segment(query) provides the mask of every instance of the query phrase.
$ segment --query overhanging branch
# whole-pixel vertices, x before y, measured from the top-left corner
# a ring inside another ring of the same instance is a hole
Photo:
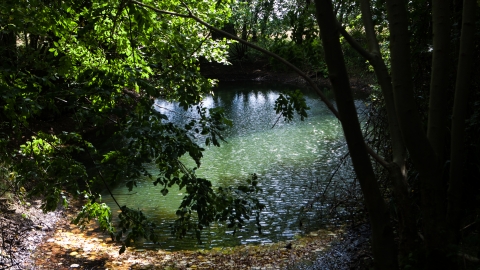
[[[186,6],[189,13],[188,15],[171,12],[162,10],[142,3],[134,0],[131,1],[131,2],[142,6],[150,9],[156,12],[163,14],[168,14],[170,15],[193,19],[199,23],[203,25],[209,29],[217,32],[222,34],[230,39],[235,40],[239,42],[263,53],[276,59],[292,69],[299,75],[307,81],[309,85],[313,88],[330,110],[339,120],[340,118],[338,112],[334,106],[327,98],[324,93],[320,90],[313,80],[298,68],[283,58],[274,53],[271,52],[227,32],[217,28],[209,24],[193,14],[191,10]]]
[[[337,25],[340,32],[347,42],[362,56],[367,60],[370,62],[374,61],[373,60],[373,58],[372,54],[367,51],[350,35],[343,27],[340,23],[340,22],[337,21]]]
[[[149,5],[147,5],[135,0],[131,0],[132,3],[145,7],[159,13],[164,14],[186,18],[190,18],[194,20],[203,25],[209,29],[217,32],[229,38],[263,53],[269,56],[274,58],[289,67],[293,70],[300,76],[305,79],[311,88],[315,91],[331,112],[335,115],[337,119],[341,120],[338,112],[334,106],[327,98],[323,92],[321,91],[313,80],[297,67],[278,55],[258,46],[220,29],[217,28],[209,24],[193,14],[191,10],[184,4],[189,13],[188,15],[179,13],[171,12],[159,9]],[[369,145],[365,143],[366,148],[368,153],[380,164],[384,167],[388,169],[388,162],[372,150]],[[339,28],[343,29],[342,27]]]

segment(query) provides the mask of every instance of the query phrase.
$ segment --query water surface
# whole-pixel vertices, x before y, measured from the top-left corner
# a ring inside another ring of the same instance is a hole
[[[314,191],[308,187],[324,185],[339,157],[345,153],[345,147],[342,141],[342,132],[339,122],[313,92],[303,90],[309,110],[305,121],[296,120],[288,123],[278,118],[274,110],[274,104],[281,91],[294,90],[294,88],[282,85],[246,84],[224,84],[214,91],[214,95],[205,98],[203,105],[209,108],[220,106],[225,108],[227,117],[233,121],[233,127],[224,132],[227,143],[222,143],[220,147],[210,146],[206,148],[201,166],[197,171],[197,175],[211,180],[214,186],[228,186],[245,180],[253,173],[257,174],[263,191],[259,198],[267,205],[261,217],[263,235],[259,235],[254,225],[250,224],[234,235],[219,223],[202,235],[203,245],[198,245],[195,239],[190,237],[183,240],[176,240],[171,235],[171,225],[176,218],[175,213],[185,191],[172,188],[167,196],[162,196],[159,188],[153,186],[150,179],[146,178],[137,180],[136,194],[116,197],[120,204],[140,209],[158,224],[162,237],[160,247],[149,243],[143,243],[139,246],[146,248],[159,247],[172,250],[182,249],[207,248],[252,243],[258,244],[291,239],[303,230],[299,220],[299,209],[314,197]],[[170,121],[180,123],[188,121],[189,117],[196,117],[195,110],[184,111],[176,104],[157,100],[157,108],[169,117]],[[128,193],[126,187],[120,186],[113,191],[114,195]],[[117,210],[111,199],[106,196],[105,200],[113,210]],[[187,158],[182,159],[188,166],[193,167],[194,163]]]

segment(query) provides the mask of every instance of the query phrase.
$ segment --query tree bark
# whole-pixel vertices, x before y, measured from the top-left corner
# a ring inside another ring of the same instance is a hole
[[[392,83],[388,68],[386,66],[381,54],[377,38],[376,37],[370,9],[370,4],[368,0],[360,0],[362,17],[367,38],[369,52],[371,56],[371,59],[367,59],[374,69],[377,79],[382,91],[385,100],[387,112],[387,117],[389,125],[389,131],[392,142],[393,160],[400,168],[405,175],[405,171],[406,149],[402,138],[396,114],[394,100]]]
[[[369,213],[371,228],[372,226],[372,243],[375,266],[376,269],[397,269],[398,267],[396,256],[396,252],[392,228],[389,221],[389,215],[384,201],[381,195],[365,145],[352,94],[341,48],[339,38],[339,30],[333,10],[332,4],[330,0],[315,0],[317,21],[320,29],[323,47],[325,51],[325,58],[329,73],[329,78],[332,84],[343,129],[352,160],[353,165],[363,193],[366,206]]]
[[[392,155],[393,161],[387,168],[389,172],[389,178],[393,187],[399,221],[398,225],[399,249],[399,263],[401,263],[415,247],[416,229],[415,218],[414,214],[411,210],[411,201],[408,195],[408,185],[406,179],[406,150],[400,130],[396,114],[394,101],[393,90],[391,79],[389,72],[382,57],[377,38],[375,33],[370,4],[369,0],[360,0],[360,6],[362,14],[362,19],[365,29],[368,47],[368,52],[363,49],[343,28],[341,30],[342,34],[350,45],[360,53],[372,66],[383,94],[387,111],[388,126],[392,149]]]
[[[454,245],[458,244],[458,240],[460,225],[462,214],[462,200],[463,172],[465,161],[465,133],[467,113],[468,95],[470,83],[470,79],[472,75],[471,67],[473,62],[474,42],[475,20],[475,0],[464,0],[459,59],[457,70],[456,86],[452,120],[451,136],[450,177],[449,182],[448,197],[447,220],[449,228],[449,242]]]
[[[368,43],[368,47],[372,56],[370,63],[373,67],[384,97],[386,106],[389,132],[392,146],[393,164],[389,168],[389,177],[393,186],[394,193],[399,220],[398,224],[399,250],[398,256],[400,265],[402,264],[415,247],[416,230],[415,217],[410,208],[412,204],[408,194],[409,190],[406,178],[407,173],[406,164],[406,148],[401,133],[396,113],[392,82],[389,72],[382,57],[378,41],[375,33],[370,4],[369,0],[360,0],[361,7],[362,19],[364,25]]]
[[[447,99],[446,95],[449,79],[448,75],[449,67],[449,45],[451,25],[450,22],[450,1],[445,1],[432,1],[433,33],[433,45],[432,68],[430,87],[430,92],[428,122],[427,136],[430,141],[439,161],[443,163],[444,159],[445,140],[445,136],[447,132],[447,109],[446,111]]]
[[[410,60],[410,50],[408,26],[408,14],[406,8],[407,1],[399,0],[387,0],[387,14],[389,23],[390,37],[391,69],[396,112],[404,141],[413,163],[419,173],[423,229],[426,251],[426,269],[444,269],[447,262],[446,256],[445,219],[444,203],[445,199],[442,195],[443,186],[441,180],[441,172],[437,156],[424,130],[414,96]]]

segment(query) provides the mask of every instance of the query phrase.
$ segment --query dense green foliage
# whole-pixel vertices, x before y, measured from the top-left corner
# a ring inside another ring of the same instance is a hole
[[[88,200],[74,223],[82,224],[90,219],[98,219],[101,227],[126,245],[140,236],[156,241],[152,226],[142,212],[118,205],[121,210],[119,229],[115,231],[111,223],[111,212],[99,197],[100,191],[112,185],[126,183],[130,190],[136,185],[134,179],[141,175],[150,176],[153,185],[158,186],[159,196],[167,195],[168,189],[177,186],[186,190],[187,194],[177,211],[178,219],[174,230],[180,238],[189,230],[199,231],[214,221],[228,221],[231,227],[241,227],[246,217],[263,207],[258,200],[248,195],[258,192],[256,180],[250,180],[249,185],[215,191],[208,180],[195,177],[195,168],[187,168],[178,158],[189,155],[200,166],[204,145],[219,146],[223,138],[221,132],[232,123],[224,117],[222,109],[205,109],[201,103],[202,97],[209,92],[215,81],[202,77],[199,68],[200,61],[226,62],[226,40],[211,40],[209,31],[192,20],[178,16],[162,15],[128,1],[2,1],[0,9],[0,135],[2,168],[11,173],[9,188],[14,191],[27,190],[29,196],[44,196],[42,208],[46,211],[54,210],[60,201],[67,203],[68,194],[79,194]],[[183,107],[198,110],[199,119],[192,119],[186,126],[177,126],[155,108],[156,98],[179,102]],[[227,2],[203,1],[192,1],[183,3],[200,14],[204,20],[217,25],[228,18],[230,10],[226,7]],[[185,12],[181,1],[145,1],[145,3],[173,12]],[[144,165],[154,163],[161,172],[153,176]]]
[[[335,18],[324,24],[330,30],[341,24],[345,29],[338,48],[330,47],[339,57],[327,66],[323,59],[327,46],[321,40],[314,2],[261,0],[230,1],[142,1],[117,0],[103,1],[7,1],[0,2],[0,127],[1,172],[7,189],[33,196],[44,196],[42,208],[47,211],[55,209],[60,202],[67,203],[68,193],[86,197],[86,203],[74,222],[80,225],[94,219],[117,240],[124,243],[121,253],[134,240],[142,237],[156,241],[154,226],[142,212],[120,205],[120,223],[116,230],[111,221],[111,211],[101,201],[100,190],[124,183],[131,191],[137,185],[134,179],[142,175],[150,177],[160,196],[166,196],[172,187],[185,188],[186,194],[178,209],[174,232],[180,238],[193,230],[197,235],[214,221],[227,222],[230,228],[239,228],[255,213],[257,224],[263,206],[254,195],[260,191],[255,174],[242,186],[214,188],[208,180],[197,177],[194,172],[200,165],[205,145],[221,146],[223,130],[232,124],[220,108],[206,110],[200,101],[217,82],[201,76],[199,65],[203,60],[216,62],[265,60],[242,43],[230,43],[221,35],[203,25],[200,20],[277,54],[303,70],[311,77],[336,77],[343,70],[342,55],[348,69],[361,76],[374,69],[379,85],[372,90],[371,117],[367,122],[367,136],[358,136],[354,147],[363,151],[365,138],[382,157],[372,155],[381,165],[369,179],[373,183],[381,182],[381,197],[373,205],[388,201],[388,214],[380,217],[393,225],[400,249],[400,267],[434,266],[433,255],[456,257],[465,246],[475,251],[478,246],[479,134],[479,93],[455,86],[456,72],[454,68],[459,61],[462,17],[460,2],[451,2],[452,12],[446,17],[453,28],[438,28],[451,40],[434,44],[432,2],[412,1],[405,5],[404,16],[387,19],[385,6],[399,8],[393,1],[361,1],[368,8],[362,10],[356,1],[338,1],[333,4]],[[158,98],[179,102],[185,109],[197,110],[199,117],[182,126],[175,125],[157,110],[155,102]],[[304,118],[308,109],[299,91],[280,96],[275,105],[279,119],[291,120],[295,112]],[[453,139],[454,104],[454,88],[462,89],[470,99],[465,104],[467,118],[464,137]],[[465,148],[465,159],[457,175],[447,173],[454,159],[449,154]],[[451,66],[433,64],[439,44],[448,49],[446,60]],[[447,227],[447,206],[441,205],[446,198],[460,210]],[[272,69],[282,69],[282,58],[267,58]],[[178,159],[189,155],[197,166],[189,169]],[[434,77],[434,70],[445,71],[450,81],[440,84],[442,76]],[[476,33],[470,38],[478,45],[480,34],[478,21],[472,26]],[[344,128],[355,122],[354,116],[341,119]],[[477,76],[466,87],[477,90],[480,84]],[[409,39],[389,39],[394,32],[408,35]],[[160,171],[153,175],[144,165],[153,163]],[[472,70],[478,76],[479,50],[473,56],[477,63]],[[455,196],[450,195],[449,187],[460,183]],[[390,237],[381,230],[377,230],[378,239]],[[363,192],[378,191],[375,185],[369,185]],[[440,119],[438,127],[429,119],[432,115]],[[439,95],[443,105],[431,100]],[[343,91],[350,91],[350,85],[344,83]],[[398,266],[395,258],[386,262]],[[450,240],[442,240],[448,230]],[[371,30],[365,17],[371,17]],[[399,46],[406,50],[393,53]],[[363,162],[370,163],[364,152]],[[323,5],[329,1],[315,1]],[[427,240],[417,235],[422,232]]]
[[[280,56],[309,74],[313,77],[320,78],[328,78],[324,57],[324,53],[320,38],[320,34],[315,16],[315,6],[313,1],[306,1],[290,0],[286,1],[264,0],[251,0],[249,1],[238,1],[232,5],[232,16],[230,20],[230,28],[224,30],[235,34],[243,39],[254,43]],[[365,47],[366,45],[360,11],[355,1],[337,1],[335,7],[339,21],[343,23],[353,37]],[[229,59],[233,61],[267,61],[272,70],[285,71],[289,69],[275,58],[268,57],[243,45],[235,44],[230,47],[230,54]],[[342,48],[344,52],[348,71],[358,77],[366,76],[370,80],[371,75],[368,71],[368,66],[364,58],[359,55],[346,41],[342,39]],[[383,53],[388,55],[388,33],[385,15],[385,9],[380,1],[375,3],[379,6],[375,8],[374,13],[378,18],[376,22],[383,46]]]

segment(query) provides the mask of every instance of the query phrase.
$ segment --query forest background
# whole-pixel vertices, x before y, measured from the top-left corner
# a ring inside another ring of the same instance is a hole
[[[179,207],[174,233],[181,238],[190,230],[198,233],[213,222],[227,222],[232,228],[240,228],[248,216],[257,216],[263,205],[253,196],[258,190],[256,178],[249,179],[245,185],[215,190],[209,181],[195,176],[195,168],[186,168],[178,158],[188,154],[200,167],[203,145],[221,146],[223,130],[232,124],[219,108],[207,110],[198,104],[217,82],[202,76],[200,64],[210,62],[238,64],[263,60],[273,69],[295,71],[313,88],[341,122],[372,229],[372,249],[377,269],[461,267],[466,260],[478,263],[479,229],[479,84],[479,3],[473,0],[457,1],[279,1],[102,1],[6,1],[0,3],[0,106],[0,127],[2,192],[27,197],[42,196],[44,211],[52,211],[72,193],[88,199],[75,222],[79,224],[94,219],[117,240],[123,242],[122,252],[134,239],[141,237],[155,241],[154,225],[141,212],[119,205],[121,223],[115,228],[111,221],[111,212],[99,199],[99,192],[120,181],[148,174],[163,196],[174,184],[186,189],[186,195]],[[373,138],[365,139],[354,107],[348,71],[355,76],[372,78]],[[186,108],[196,107],[201,117],[184,126],[176,126],[154,108],[153,101],[158,98],[176,101]],[[304,117],[308,111],[300,95],[285,93],[277,102],[277,113],[290,121],[295,111]],[[328,76],[335,96],[336,107],[328,100],[312,78]],[[145,168],[146,163],[155,163],[161,174],[152,176]],[[194,141],[195,134],[203,134],[204,142]],[[133,179],[125,183],[132,190],[136,184]]]

